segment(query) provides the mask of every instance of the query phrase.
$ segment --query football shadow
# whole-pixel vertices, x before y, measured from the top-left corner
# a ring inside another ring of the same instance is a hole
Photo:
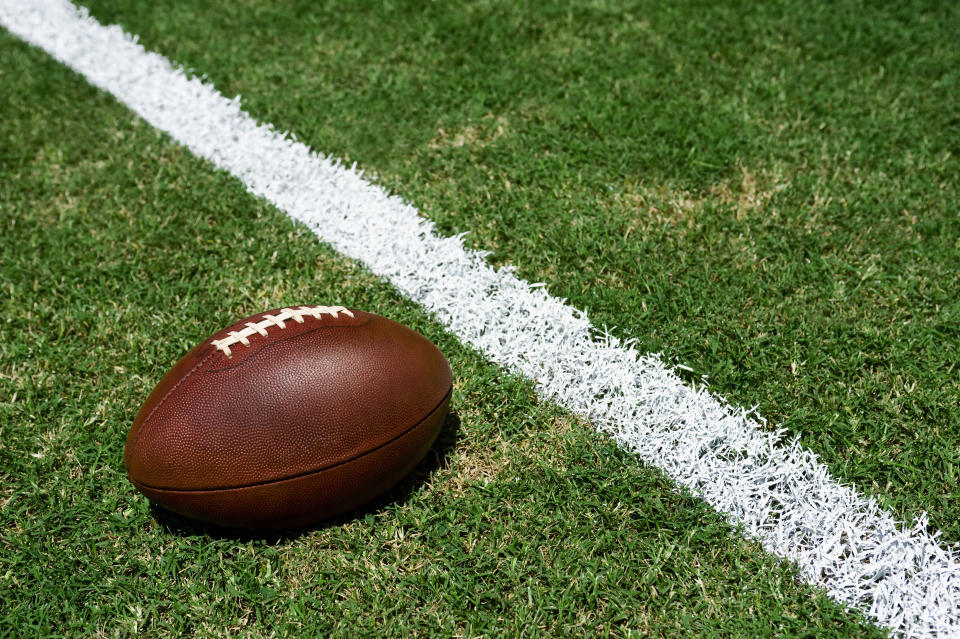
[[[339,526],[380,512],[391,505],[405,503],[437,470],[447,468],[447,459],[460,437],[460,420],[457,412],[451,411],[447,416],[436,440],[424,458],[411,473],[395,486],[372,501],[336,518],[309,527],[276,531],[252,531],[224,527],[188,518],[158,506],[150,501],[150,511],[154,519],[167,533],[179,536],[206,536],[211,538],[244,541],[256,540],[270,544],[278,544],[295,539],[314,530]]]

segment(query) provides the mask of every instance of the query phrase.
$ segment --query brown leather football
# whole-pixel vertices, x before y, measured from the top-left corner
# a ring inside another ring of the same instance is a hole
[[[433,343],[411,329],[377,315],[341,307],[317,306],[277,309],[246,318],[208,338],[184,356],[160,381],[140,410],[126,439],[125,464],[130,481],[154,503],[184,515],[226,526],[254,529],[280,529],[306,526],[345,513],[390,488],[411,471],[430,449],[447,414],[453,376],[446,360]]]

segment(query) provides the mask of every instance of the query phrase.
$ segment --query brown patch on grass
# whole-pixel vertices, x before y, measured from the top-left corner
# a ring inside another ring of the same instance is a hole
[[[575,428],[588,428],[574,417],[562,415],[545,424],[542,430],[530,433],[521,438],[506,438],[499,432],[492,441],[488,440],[481,445],[460,451],[451,465],[451,474],[448,480],[436,486],[440,490],[458,497],[474,484],[485,484],[500,481],[511,481],[523,474],[533,465],[547,465],[561,471],[566,470],[566,456],[563,451],[562,439]]]
[[[699,219],[707,214],[708,207],[725,209],[731,212],[737,220],[744,220],[759,213],[765,216],[776,216],[776,211],[768,206],[774,195],[790,186],[781,169],[753,171],[741,166],[739,176],[712,185],[702,192],[675,189],[662,185],[652,187],[641,183],[627,182],[621,190],[605,198],[600,204],[602,208],[622,208],[631,221],[625,232],[626,237],[637,231],[645,233],[667,227],[683,236],[688,232],[701,226]]]
[[[776,219],[780,213],[770,204],[775,195],[790,185],[780,169],[752,171],[741,166],[738,176],[714,184],[699,192],[671,188],[665,185],[651,187],[641,183],[626,183],[621,190],[603,198],[598,208],[609,212],[609,217],[625,219],[623,234],[625,240],[636,235],[643,241],[663,234],[678,242],[685,242],[689,236],[702,230],[708,217],[725,216],[741,222],[755,218]],[[755,249],[756,243],[749,230],[749,225],[741,225],[742,231],[721,236],[730,254],[741,268],[754,267],[762,262]]]
[[[730,180],[713,185],[708,189],[708,197],[720,204],[732,208],[738,220],[745,219],[758,210],[764,209],[764,215],[775,212],[766,210],[766,206],[775,195],[789,186],[789,182],[783,175],[782,170],[778,169],[773,171],[763,170],[753,173],[741,165],[739,184],[733,185],[734,180]],[[704,198],[704,203],[709,200]]]
[[[438,129],[434,137],[427,145],[433,149],[440,149],[453,147],[457,148],[466,146],[472,148],[482,148],[492,143],[507,133],[508,119],[504,116],[496,116],[487,113],[482,119],[480,123],[468,125],[456,131],[447,131],[442,128]]]

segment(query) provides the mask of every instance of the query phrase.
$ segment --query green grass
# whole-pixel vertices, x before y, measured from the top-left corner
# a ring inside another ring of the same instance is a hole
[[[504,375],[363,269],[317,243],[311,234],[244,192],[240,184],[197,160],[44,55],[0,32],[0,208],[0,513],[0,636],[248,636],[661,636],[666,637],[881,636],[848,612],[793,579],[793,571],[732,534],[718,515],[569,416],[537,402],[530,383]],[[343,303],[388,315],[425,333],[445,351],[455,372],[454,412],[428,461],[394,493],[360,514],[299,535],[263,539],[233,535],[150,510],[123,475],[124,436],[140,403],[168,366],[195,342],[234,319],[268,307],[304,302]]]
[[[960,219],[957,215],[960,133],[960,7],[939,2],[831,3],[476,2],[463,6],[415,3],[221,3],[94,0],[88,5],[103,22],[120,22],[150,47],[205,75],[226,95],[242,94],[245,108],[321,150],[356,162],[437,222],[443,233],[469,232],[468,242],[590,313],[595,322],[709,376],[716,392],[783,425],[823,458],[836,476],[871,494],[906,520],[924,510],[950,541],[960,540],[960,302]]]

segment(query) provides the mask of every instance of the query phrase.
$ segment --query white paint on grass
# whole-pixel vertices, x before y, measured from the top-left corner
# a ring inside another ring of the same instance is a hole
[[[638,353],[628,344],[598,332],[582,313],[520,279],[508,268],[494,270],[481,253],[465,249],[460,237],[442,238],[411,206],[363,180],[360,174],[259,123],[242,111],[239,101],[224,98],[211,86],[188,76],[160,55],[147,52],[117,26],[104,27],[64,0],[0,0],[0,23],[86,77],[197,154],[239,178],[249,190],[310,227],[337,250],[361,262],[429,310],[461,338],[500,365],[535,380],[539,394],[587,418],[622,445],[703,498],[773,553],[795,561],[804,580],[826,589],[836,600],[860,609],[877,622],[907,637],[940,637],[960,635],[960,558],[956,548],[941,547],[922,517],[911,527],[903,525],[852,489],[833,480],[814,454],[767,428],[759,415],[730,405],[703,388],[688,387],[659,357]]]

